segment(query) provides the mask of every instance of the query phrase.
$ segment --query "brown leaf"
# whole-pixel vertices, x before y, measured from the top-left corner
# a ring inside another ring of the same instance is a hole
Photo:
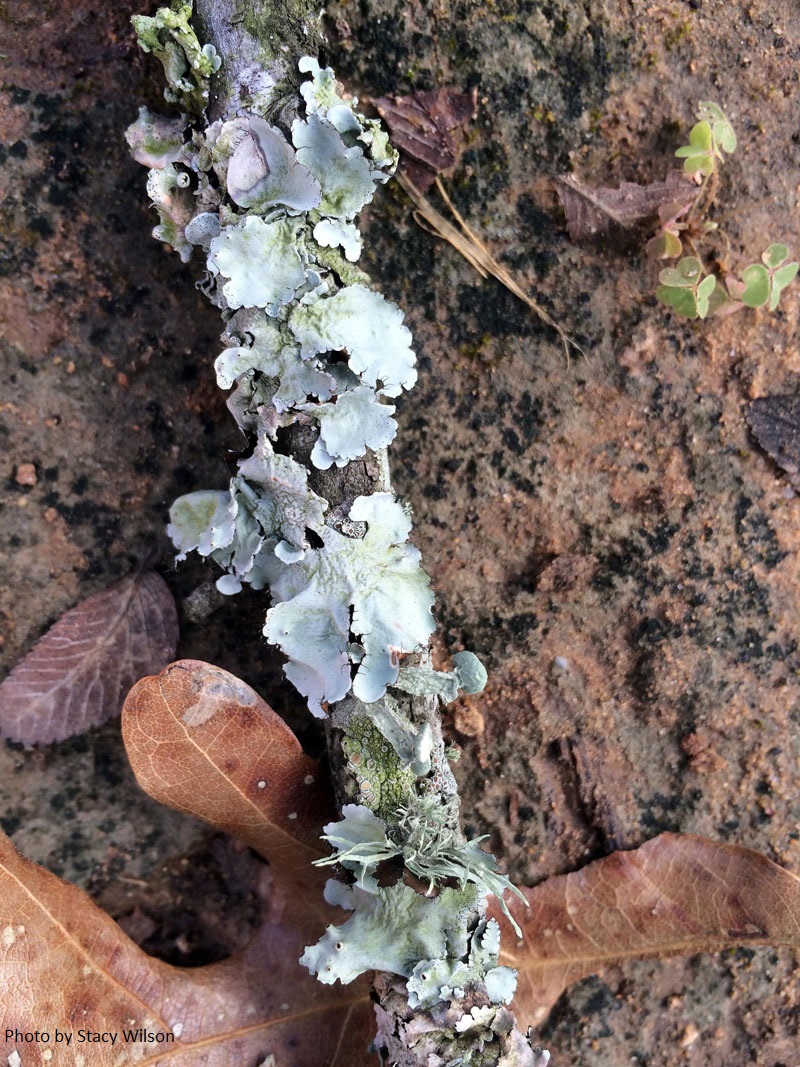
[[[405,96],[383,97],[376,100],[375,105],[389,129],[392,142],[403,154],[409,178],[421,192],[426,191],[437,174],[454,166],[463,150],[463,127],[476,115],[476,93],[466,94],[447,89],[428,92],[421,92]]]
[[[123,711],[122,728],[129,759],[140,786],[159,802],[193,815],[242,839],[269,860],[277,878],[309,887],[320,897],[327,875],[310,864],[324,852],[320,838],[323,824],[336,818],[330,791],[319,764],[305,755],[292,731],[250,687],[228,672],[200,661],[184,660],[170,665],[159,676],[142,679],[130,692]]]
[[[696,188],[688,184],[681,171],[670,171],[665,182],[653,182],[647,185],[627,182],[622,182],[618,188],[589,186],[573,175],[558,177],[556,190],[565,212],[568,232],[571,240],[577,242],[607,235],[614,225],[626,231],[658,218],[660,210],[669,205],[675,209],[670,214],[679,214],[681,206],[688,210],[697,193]]]
[[[76,605],[58,620],[0,685],[0,735],[29,745],[59,741],[99,725],[118,714],[127,690],[142,674],[159,670],[174,657],[178,638],[178,622],[174,599],[163,579],[153,571],[131,575]]]
[[[528,910],[516,899],[508,901],[510,910],[523,931],[523,940],[501,952],[501,962],[519,970],[518,989],[512,1006],[522,1027],[541,1023],[561,993],[575,981],[632,958],[656,958],[694,954],[742,944],[775,944],[800,945],[800,880],[756,852],[689,835],[665,833],[633,851],[615,853],[569,875],[551,878],[534,888],[522,890],[530,906]],[[490,910],[499,918],[499,908],[493,904]]]
[[[297,962],[305,946],[319,935],[318,921],[303,910],[303,898],[273,904],[270,917],[246,949],[226,961],[195,969],[175,968],[147,956],[81,891],[21,857],[5,836],[0,833],[0,1032],[3,1064],[16,1049],[23,1067],[43,1067],[51,1063],[105,1067],[130,1063],[163,1067],[256,1067],[272,1055],[281,1067],[368,1067],[376,1062],[366,1053],[375,1023],[365,980],[346,986],[322,986]],[[143,1030],[164,1036],[164,1040],[126,1042],[124,1032]],[[49,1043],[5,1036],[6,1031],[49,1033]],[[116,1043],[84,1040],[88,1033],[116,1035]],[[72,1038],[68,1047],[64,1038],[56,1045],[56,1031]]]
[[[774,395],[754,399],[747,409],[746,418],[751,430],[759,444],[788,475],[794,487],[800,489],[800,397],[793,395]]]

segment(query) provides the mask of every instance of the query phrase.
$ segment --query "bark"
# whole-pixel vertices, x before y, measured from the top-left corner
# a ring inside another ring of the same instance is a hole
[[[272,99],[265,117],[269,122],[288,124],[297,109],[300,78],[296,59],[303,54],[317,56],[323,39],[320,8],[303,0],[279,0],[269,3],[258,0],[197,0],[195,18],[199,39],[213,44],[225,62],[212,82],[212,92],[208,112],[209,120],[227,119],[247,108],[256,95],[266,94]]]

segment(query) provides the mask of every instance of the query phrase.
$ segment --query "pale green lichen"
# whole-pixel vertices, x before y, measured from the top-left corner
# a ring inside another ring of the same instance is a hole
[[[368,448],[375,450],[388,446],[396,435],[397,422],[391,417],[395,410],[394,406],[382,404],[369,386],[360,386],[338,396],[335,402],[315,405],[302,405],[301,409],[309,412],[319,422],[320,433],[311,455],[312,462],[320,469],[329,469],[334,463],[340,468],[364,454]]]
[[[391,145],[387,134],[378,120],[367,118],[357,110],[357,99],[346,100],[331,68],[321,68],[315,57],[303,56],[298,63],[300,71],[311,75],[311,79],[301,84],[300,91],[305,102],[307,115],[318,114],[334,126],[348,145],[363,144],[373,164],[372,176],[374,181],[386,182],[398,164],[398,153]]]
[[[207,251],[210,247],[211,242],[220,234],[221,226],[219,214],[215,212],[203,212],[194,216],[185,228],[185,238],[193,245],[198,245]]]
[[[417,775],[403,760],[392,744],[377,727],[371,716],[355,715],[350,718],[342,744],[349,771],[358,786],[361,805],[382,818],[390,818],[395,811],[412,796]],[[383,835],[385,836],[385,823],[381,823]]]
[[[242,581],[250,581],[256,589],[263,588],[269,579],[269,574],[262,574],[263,567],[258,567],[257,562],[266,542],[264,531],[242,499],[233,481],[227,492],[199,491],[178,498],[171,507],[168,533],[179,550],[178,560],[183,559],[188,551],[195,550],[202,555],[210,557],[229,572],[216,583],[222,592],[229,594],[240,591]],[[269,548],[274,550],[274,540]]]
[[[319,206],[322,198],[321,184],[299,160],[291,146],[277,127],[272,127],[256,116],[249,116],[246,131],[236,146],[228,162],[226,174],[227,189],[233,201],[241,207],[262,213],[280,205],[294,212],[308,212]]]
[[[415,357],[411,347],[411,333],[403,323],[403,313],[379,294],[360,285],[345,287],[332,296],[319,300],[307,307],[299,307],[290,314],[289,326],[301,346],[301,354],[305,359],[322,353],[347,351],[349,368],[365,382],[387,397],[396,397],[405,389],[410,389],[416,381]]]
[[[367,970],[381,970],[409,977],[419,960],[461,955],[466,949],[463,916],[475,905],[477,894],[471,885],[460,889],[445,888],[435,899],[425,898],[403,883],[388,887],[375,894],[330,880],[326,886],[325,897],[327,902],[354,912],[353,916],[340,926],[329,926],[318,943],[306,948],[300,962],[324,984],[349,983]]]
[[[504,913],[521,937],[521,932],[504,902],[503,894],[510,889],[525,903],[525,898],[497,868],[496,859],[479,847],[483,837],[464,842],[457,831],[457,802],[443,803],[439,796],[413,795],[407,803],[397,808],[392,826],[383,821],[383,838],[379,835],[376,820],[367,820],[359,806],[349,805],[342,809],[343,821],[325,827],[324,839],[338,850],[330,857],[315,861],[320,866],[340,863],[357,873],[359,885],[371,892],[380,892],[373,876],[379,864],[399,855],[405,867],[419,878],[429,883],[429,895],[439,886],[454,880],[462,885],[474,884],[483,898],[489,894],[496,896]]]
[[[268,222],[258,216],[248,216],[239,224],[227,227],[211,242],[208,260],[209,270],[214,274],[221,274],[227,279],[221,287],[230,308],[261,307],[274,317],[283,305],[289,304],[306,279],[306,271],[300,251],[300,236],[302,224],[298,219],[283,218]]]
[[[185,232],[194,215],[195,207],[194,199],[189,188],[189,175],[184,171],[179,171],[173,163],[167,163],[163,167],[149,170],[147,184],[147,193],[160,218],[160,224],[153,228],[152,234],[155,239],[171,245],[184,263],[191,258],[192,244],[187,238]]]
[[[190,21],[193,9],[192,0],[173,0],[171,8],[160,7],[153,17],[138,15],[131,18],[142,51],[153,53],[163,65],[168,85],[164,94],[167,101],[179,103],[195,114],[201,114],[208,98],[208,79],[221,67],[221,59],[212,44],[201,46]]]
[[[214,363],[219,387],[227,390],[237,383],[252,394],[258,389],[258,403],[271,402],[279,414],[306,402],[309,395],[324,401],[330,398],[336,388],[336,379],[333,374],[322,370],[317,359],[304,360],[300,358],[299,345],[285,327],[259,309],[242,309],[229,320],[225,339],[247,341],[225,349]]]
[[[341,247],[347,260],[352,263],[356,262],[360,257],[362,249],[362,241],[360,232],[353,223],[337,219],[322,219],[314,226],[313,233],[314,240],[321,246],[326,248]]]
[[[125,137],[135,161],[149,168],[160,169],[170,163],[174,163],[184,154],[184,134],[187,124],[186,116],[174,118],[155,115],[144,106],[139,108],[139,118],[126,129]]]
[[[480,850],[478,841],[462,842],[458,836],[456,804],[443,806],[440,797],[413,797],[408,804],[395,809],[392,826],[363,805],[344,805],[341,820],[324,826],[324,838],[335,850],[333,855],[317,862],[318,866],[339,863],[356,877],[355,887],[331,889],[329,901],[357,910],[353,918],[340,927],[330,927],[317,945],[307,948],[301,961],[324,982],[349,982],[381,959],[380,967],[408,977],[410,1006],[430,1006],[439,1001],[461,999],[473,988],[484,988],[494,1004],[510,1002],[516,983],[515,971],[498,965],[499,927],[495,920],[481,920],[467,943],[465,906],[476,908],[489,893],[496,894],[508,916],[501,894],[514,886],[497,872],[495,859]],[[425,899],[405,885],[380,886],[377,878],[378,866],[398,856],[407,870],[430,883]],[[418,954],[425,945],[436,950],[417,957],[411,965],[411,945],[402,923],[416,920],[422,923],[423,935],[411,943]],[[427,923],[438,912],[442,925],[437,931]],[[454,894],[453,881],[460,887]]]
[[[400,668],[394,687],[413,695],[435,695],[445,703],[449,703],[457,699],[459,689],[471,695],[481,692],[485,687],[488,676],[484,666],[474,652],[464,651],[453,656],[453,672],[440,672],[416,667]]]
[[[312,252],[314,261],[323,268],[331,272],[342,285],[359,285],[368,286],[370,280],[368,275],[359,268],[350,263],[340,251],[338,247],[327,248],[309,240],[307,246]]]
[[[428,775],[432,768],[432,756],[434,751],[432,730],[429,723],[415,724],[405,715],[388,691],[382,700],[369,705],[364,705],[365,709],[377,730],[391,746],[402,768],[407,768],[416,776]],[[397,688],[397,680],[393,685]]]
[[[168,532],[180,552],[179,560],[191,549],[211,557],[229,572],[230,580],[221,580],[220,588],[227,593],[238,592],[244,580],[262,589],[265,579],[274,580],[282,564],[293,563],[303,558],[308,548],[307,532],[322,530],[327,503],[309,488],[307,470],[290,457],[275,453],[266,435],[260,438],[252,455],[239,463],[239,474],[231,482],[229,492],[196,492],[177,499],[171,508]],[[278,559],[268,559],[270,552]]]
[[[496,920],[481,920],[471,938],[469,954],[466,960],[450,958],[422,960],[417,964],[408,980],[409,1006],[414,1007],[431,1007],[441,1001],[453,1001],[462,999],[475,988],[483,984],[493,1004],[510,1003],[516,988],[516,973],[513,969],[498,965],[500,931]]]
[[[326,517],[327,502],[310,490],[306,468],[280,452],[280,429],[298,421],[320,427],[310,458],[316,467],[344,466],[371,450],[381,452],[395,436],[394,407],[379,399],[396,397],[416,381],[415,358],[401,311],[369,288],[354,263],[361,253],[361,236],[351,220],[395,167],[397,158],[378,122],[364,118],[339,90],[331,71],[307,56],[299,67],[312,76],[301,89],[307,113],[292,124],[292,143],[261,115],[241,109],[234,118],[194,132],[184,146],[172,134],[155,154],[156,131],[142,118],[137,135],[161,177],[149,179],[162,222],[156,233],[187,259],[193,246],[206,249],[208,272],[202,287],[227,316],[226,347],[215,363],[217,379],[240,426],[258,441],[225,491],[189,494],[172,505],[170,531],[181,558],[194,549],[226,570],[218,585],[225,593],[236,593],[244,582],[273,594],[264,632],[289,658],[284,670],[316,715],[351,694],[354,708],[343,729],[342,749],[361,804],[345,806],[343,820],[324,827],[336,861],[353,872],[355,887],[329,882],[325,897],[355,914],[305,951],[302,962],[324,982],[350,981],[365,970],[382,969],[408,977],[411,996],[422,1006],[475,990],[500,1005],[513,993],[513,972],[497,965],[496,924],[480,921],[486,895],[512,888],[492,857],[459,834],[455,780],[429,722],[412,722],[387,686],[452,699],[459,686],[471,693],[481,688],[486,674],[476,657],[461,652],[449,674],[400,665],[401,655],[425,649],[432,630],[432,595],[416,549],[407,543],[410,516],[390,492],[361,496]],[[201,112],[216,61],[213,51],[201,48],[188,22],[192,5],[178,3],[137,24],[143,46],[159,55],[167,72],[171,95],[196,114]],[[392,858],[428,884],[428,897],[401,883],[380,888],[377,866]],[[498,1012],[484,1008],[465,1016],[463,1027],[491,1029]]]
[[[262,434],[252,455],[239,463],[239,477],[235,480],[241,491],[244,491],[243,480],[249,488],[255,489],[248,507],[267,537],[279,538],[275,554],[286,563],[301,560],[309,546],[307,535],[309,531],[319,533],[323,528],[327,502],[312,491],[308,484],[308,471],[291,457],[275,453],[268,437]]]
[[[322,703],[340,701],[351,688],[351,633],[360,637],[363,654],[352,683],[353,693],[367,704],[379,699],[398,674],[398,655],[424,645],[433,629],[431,610],[433,599],[428,579],[419,566],[419,551],[406,543],[411,524],[405,509],[388,492],[357,498],[348,513],[351,520],[369,525],[363,539],[352,539],[326,527],[320,534],[324,545],[283,574],[273,587],[273,595],[281,601],[268,612],[264,634],[290,657],[284,672],[306,698],[313,714],[322,715]]]
[[[170,510],[170,523],[166,530],[178,552],[177,560],[184,560],[189,551],[195,551],[204,556],[208,556],[217,549],[227,546],[233,537],[235,513],[229,491],[200,490],[184,495],[175,501]]]
[[[359,145],[347,148],[338,131],[328,122],[316,115],[311,115],[307,120],[297,119],[292,126],[292,140],[297,150],[297,160],[311,172],[319,183],[323,194],[318,208],[322,215],[351,219],[372,199],[374,192],[372,168]]]

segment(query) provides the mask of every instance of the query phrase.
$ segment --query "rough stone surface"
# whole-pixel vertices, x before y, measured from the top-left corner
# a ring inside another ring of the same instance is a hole
[[[654,303],[656,273],[639,243],[601,248],[570,245],[549,183],[567,169],[596,184],[663,179],[702,99],[718,100],[736,126],[740,147],[723,171],[717,217],[730,239],[730,261],[750,262],[774,239],[800,253],[797,126],[800,17],[793,3],[590,0],[531,5],[504,0],[483,4],[340,0],[329,9],[330,59],[360,98],[439,87],[477,91],[479,111],[466,154],[447,187],[459,209],[510,271],[589,353],[566,364],[559,339],[497,281],[483,280],[450,248],[415,226],[402,192],[389,188],[373,206],[362,261],[387,297],[403,307],[420,356],[420,379],[411,398],[399,400],[393,477],[415,512],[417,542],[438,593],[439,651],[476,650],[490,670],[487,690],[456,705],[450,718],[469,834],[486,833],[514,879],[527,884],[668,829],[695,832],[749,846],[800,873],[798,765],[800,499],[748,434],[743,407],[752,397],[799,389],[800,357],[795,343],[800,287],[787,289],[780,310],[692,325]],[[62,610],[125,572],[154,544],[176,593],[187,594],[203,574],[198,566],[171,572],[163,528],[170,499],[193,488],[226,484],[225,451],[240,445],[213,379],[218,321],[192,286],[193,272],[150,240],[142,170],[127,160],[122,131],[142,101],[157,111],[160,71],[135,52],[127,26],[128,4],[38,4],[17,0],[6,32],[0,101],[0,152],[7,194],[0,208],[2,509],[0,547],[7,563],[0,603],[3,663],[10,666]],[[795,1062],[800,1008],[790,950],[741,950],[687,961],[635,963],[585,981],[564,996],[538,1039],[551,1049],[554,1064],[777,1067]],[[165,849],[192,842],[195,827],[140,800],[112,727],[44,752],[0,751],[3,824],[28,855],[85,884],[113,848],[125,850],[128,876],[139,878]],[[188,626],[182,653],[215,660],[281,702],[293,724],[302,723],[302,703],[281,686],[274,656],[261,643],[259,600],[242,594],[201,629]]]

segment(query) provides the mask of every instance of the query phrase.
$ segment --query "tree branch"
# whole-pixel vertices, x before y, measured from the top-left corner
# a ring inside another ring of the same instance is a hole
[[[352,264],[361,247],[353,219],[397,160],[377,123],[360,116],[314,59],[321,39],[319,16],[305,3],[199,0],[193,27],[188,4],[175,0],[174,8],[135,21],[142,46],[160,56],[169,84],[166,96],[197,117],[185,140],[183,127],[143,113],[128,139],[151,168],[148,188],[162,219],[155,232],[188,259],[198,246],[208,254],[203,289],[224,314],[226,347],[215,365],[220,386],[235,386],[228,405],[253,444],[227,491],[194,492],[174,503],[170,532],[181,554],[195,549],[228,571],[218,586],[232,594],[246,581],[273,594],[264,633],[288,655],[286,674],[325,720],[341,820],[325,828],[337,861],[354,876],[354,884],[332,883],[331,898],[354,914],[307,949],[301,961],[324,982],[349,981],[363,970],[391,969],[375,979],[380,1000],[378,1046],[398,1065],[467,1062],[484,1067],[535,1067],[538,1061],[505,1005],[514,991],[514,972],[498,965],[499,926],[484,917],[486,895],[512,888],[477,842],[466,842],[458,823],[458,796],[442,736],[439,703],[482,688],[486,673],[470,652],[455,657],[453,672],[435,672],[430,665],[431,594],[416,550],[406,543],[411,520],[391,492],[385,447],[397,431],[388,402],[416,380],[409,335],[399,310],[363,284],[367,280]]]

